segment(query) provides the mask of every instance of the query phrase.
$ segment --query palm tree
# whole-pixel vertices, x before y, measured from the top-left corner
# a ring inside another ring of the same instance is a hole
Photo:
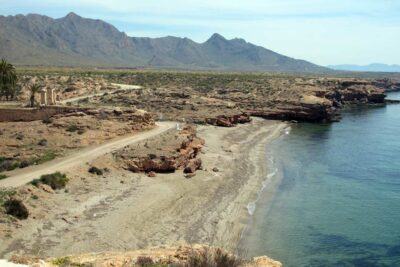
[[[35,94],[38,93],[41,87],[40,85],[35,83],[36,84],[32,84],[29,88],[31,94],[30,97],[30,106],[33,107],[34,107],[35,103]]]
[[[17,78],[15,67],[4,59],[2,59],[0,63],[0,97],[5,96],[7,101],[8,100],[12,100],[15,95],[17,90],[16,86]]]

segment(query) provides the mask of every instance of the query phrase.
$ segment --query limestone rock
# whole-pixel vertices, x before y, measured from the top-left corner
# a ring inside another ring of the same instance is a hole
[[[214,118],[206,118],[205,121],[207,123],[215,126],[226,127],[233,127],[237,125],[237,124],[241,124],[250,122],[251,120],[250,116],[248,114],[242,113],[244,114],[233,115],[231,116],[221,115]]]
[[[201,159],[191,159],[189,161],[184,169],[184,173],[193,173],[201,167],[202,163]]]
[[[127,169],[133,172],[148,172],[165,173],[174,172],[178,169],[186,168],[189,165],[188,171],[194,171],[201,167],[201,161],[195,159],[205,143],[205,141],[197,136],[194,128],[190,126],[186,126],[177,135],[169,137],[170,140],[165,140],[165,143],[157,144],[155,145],[162,146],[155,149],[152,144],[146,144],[140,148],[136,148],[128,149],[119,153],[116,157],[123,161]]]
[[[47,184],[39,183],[39,188],[48,193],[54,194],[54,190],[48,185]]]
[[[156,177],[156,173],[153,171],[152,171],[147,174],[149,178],[150,177]]]
[[[265,256],[261,256],[263,257],[257,257],[253,258],[253,262],[250,264],[245,267],[281,267],[283,266],[282,263],[281,263],[270,258]]]

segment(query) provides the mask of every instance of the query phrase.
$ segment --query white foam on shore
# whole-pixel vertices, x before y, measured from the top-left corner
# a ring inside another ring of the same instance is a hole
[[[268,184],[271,180],[278,172],[279,171],[277,167],[275,167],[275,161],[273,156],[268,156],[267,159],[269,167],[273,170],[269,173],[268,173],[266,178],[262,183],[262,187],[257,194],[257,197],[255,201],[251,202],[248,203],[247,208],[248,212],[250,216],[253,216],[256,209],[256,204],[260,198],[261,194],[268,185]],[[282,130],[283,134],[289,135],[291,130],[290,126],[287,127]]]
[[[278,172],[278,168],[274,167],[274,158],[271,156],[266,159],[268,160],[270,164],[269,165],[273,168],[271,172],[267,174],[266,179],[262,182],[262,186],[260,190],[258,191],[256,200],[247,204],[247,209],[250,216],[252,216],[254,213],[256,209],[256,204],[260,198],[261,196],[261,194],[268,185],[270,181]]]
[[[289,127],[291,126],[287,127],[282,131],[287,135],[291,133],[289,132],[293,129]]]
[[[255,202],[251,202],[249,203],[248,203],[247,207],[248,213],[252,216],[254,213],[256,208],[256,204]]]

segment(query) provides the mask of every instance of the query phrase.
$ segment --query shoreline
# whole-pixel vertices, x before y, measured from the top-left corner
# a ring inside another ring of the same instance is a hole
[[[41,192],[34,211],[33,216],[12,230],[12,238],[5,238],[0,247],[0,256],[9,257],[14,254],[29,254],[42,257],[56,257],[94,252],[115,251],[126,251],[158,246],[175,246],[181,244],[202,244],[222,247],[233,252],[237,249],[243,233],[251,217],[248,212],[247,205],[256,200],[269,172],[266,162],[266,145],[281,135],[288,123],[254,118],[253,122],[232,128],[225,128],[210,126],[198,126],[198,135],[206,140],[206,144],[200,155],[204,165],[204,170],[198,171],[195,177],[187,179],[180,170],[172,174],[159,174],[153,178],[123,170],[115,162],[110,154],[98,158],[89,164],[111,168],[111,173],[101,178],[89,176],[87,172],[88,165],[76,167],[66,173],[71,179],[67,192],[52,194]],[[0,236],[3,241],[3,234],[7,232],[0,223]],[[218,171],[211,170],[218,167]]]
[[[216,238],[210,245],[221,246],[229,250],[237,252],[244,232],[252,217],[248,210],[249,203],[256,202],[265,185],[266,181],[270,181],[274,177],[268,178],[270,173],[265,161],[266,159],[266,146],[280,136],[288,124],[283,122],[273,121],[257,118],[253,118],[252,126],[248,124],[240,125],[231,129],[232,135],[237,137],[246,132],[251,132],[251,127],[255,127],[254,132],[250,133],[245,140],[235,144],[234,142],[231,144],[233,148],[232,154],[239,155],[240,159],[236,158],[235,161],[241,162],[242,166],[235,166],[239,170],[239,174],[235,174],[235,167],[230,174],[226,174],[225,178],[230,179],[240,176],[247,176],[247,179],[242,181],[243,183],[238,189],[237,195],[233,196],[230,202],[226,201],[225,205],[219,204],[226,209],[225,214],[218,224],[218,228],[215,233]]]
[[[251,253],[250,247],[256,247],[255,240],[253,234],[255,230],[257,233],[257,229],[253,229],[256,225],[256,221],[257,217],[254,217],[260,212],[256,209],[260,206],[265,209],[262,214],[267,214],[276,192],[282,181],[283,177],[282,166],[279,166],[278,162],[276,162],[275,153],[277,151],[272,151],[272,153],[268,151],[268,146],[272,141],[276,141],[284,135],[290,134],[291,129],[290,124],[286,123],[286,126],[281,130],[281,134],[270,141],[265,149],[265,161],[269,163],[267,165],[268,175],[267,173],[266,178],[262,183],[262,188],[258,191],[256,199],[248,204],[249,220],[242,232],[236,251],[236,253],[242,257],[249,258],[256,256]]]

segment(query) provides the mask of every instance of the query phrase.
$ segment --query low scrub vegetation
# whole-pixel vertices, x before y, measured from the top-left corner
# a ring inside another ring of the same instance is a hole
[[[226,252],[219,248],[214,249],[205,249],[199,252],[194,252],[189,255],[188,260],[185,266],[190,267],[237,267],[241,266],[244,262],[235,256]]]
[[[6,189],[0,188],[0,207],[4,208],[4,213],[8,214],[21,220],[23,219],[27,219],[29,215],[29,212],[27,208],[24,204],[22,200],[15,198],[16,194],[16,190]]]
[[[48,161],[50,161],[56,158],[57,154],[53,151],[49,150],[51,151],[48,151],[43,155],[36,158],[34,158],[30,160],[30,165],[37,165],[42,164]]]
[[[94,166],[93,166],[89,168],[88,172],[94,174],[99,175],[103,175],[103,170],[100,169]]]
[[[53,121],[53,119],[49,117],[48,117],[44,119],[43,118],[42,123],[47,124],[51,124]]]
[[[5,209],[5,213],[17,218],[21,220],[27,219],[29,216],[29,212],[23,201],[18,199],[11,198],[7,200],[6,200],[3,205]]]
[[[163,264],[164,263],[155,262],[152,258],[143,256],[142,257],[138,257],[134,266],[145,267],[235,267],[244,266],[245,262],[234,255],[224,251],[219,248],[213,248],[209,249],[204,249],[200,251],[194,251],[188,255],[187,261],[183,263]]]
[[[0,180],[2,180],[6,178],[7,178],[7,176],[3,174],[0,174]]]
[[[141,257],[138,257],[136,261],[136,265],[142,267],[155,266],[155,264],[153,260],[152,259],[152,258],[144,256],[139,256]]]
[[[56,266],[61,267],[93,267],[94,265],[90,263],[78,263],[71,261],[72,260],[68,257],[63,257],[55,259],[51,262],[51,263]]]
[[[10,171],[15,169],[18,168],[20,163],[19,162],[15,160],[2,157],[0,157],[0,172],[6,171]]]
[[[5,201],[9,199],[17,193],[15,192],[17,191],[8,189],[0,188],[0,206],[3,206]]]
[[[59,172],[55,172],[57,173],[43,175],[38,179],[33,180],[31,183],[31,184],[35,186],[39,186],[40,184],[44,184],[48,185],[54,190],[65,188],[65,187],[69,180],[66,176],[66,175]]]
[[[57,154],[53,151],[49,150],[51,151],[48,151],[44,154],[38,157],[36,157],[29,159],[24,159],[24,160],[8,158],[0,157],[0,172],[9,171],[11,171],[18,168],[25,168],[32,165],[37,165],[42,164],[48,161],[50,161],[56,158]]]
[[[69,125],[66,129],[67,132],[77,132],[79,129],[80,128],[76,125]]]

